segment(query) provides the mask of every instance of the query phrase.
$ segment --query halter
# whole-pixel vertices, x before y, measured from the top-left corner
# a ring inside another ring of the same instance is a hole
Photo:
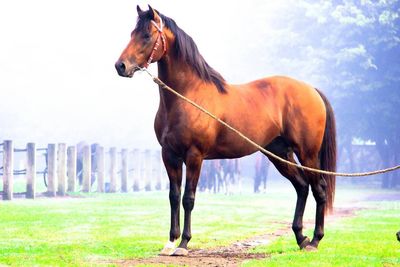
[[[152,51],[149,57],[149,58],[144,66],[144,68],[146,68],[151,64],[157,50],[158,50],[159,44],[160,46],[159,39],[161,38],[163,49],[163,55],[166,51],[166,42],[165,37],[163,33],[163,28],[164,26],[161,17],[159,17],[160,21],[160,25],[156,25],[158,24],[153,20],[151,20],[151,22],[156,28],[159,34],[157,38]]]

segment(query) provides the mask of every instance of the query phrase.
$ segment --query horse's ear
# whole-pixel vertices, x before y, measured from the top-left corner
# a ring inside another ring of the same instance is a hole
[[[158,24],[159,20],[160,22],[159,15],[155,9],[154,9],[149,5],[148,5],[150,13],[151,19],[157,22]]]
[[[141,9],[139,5],[137,5],[137,12],[139,16],[143,14],[144,13]]]

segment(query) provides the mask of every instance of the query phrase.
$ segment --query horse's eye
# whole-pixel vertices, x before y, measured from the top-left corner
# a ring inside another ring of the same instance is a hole
[[[151,37],[152,36],[148,33],[144,33],[143,36],[143,37],[147,42]]]

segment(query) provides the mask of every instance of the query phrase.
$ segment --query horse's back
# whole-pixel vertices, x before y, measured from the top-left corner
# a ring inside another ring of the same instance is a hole
[[[313,87],[301,81],[285,76],[271,76],[240,85],[232,85],[233,90],[238,92],[236,98],[245,99],[247,102],[248,108],[256,108],[263,112],[267,112],[270,117],[274,118],[274,120],[281,120],[281,124],[280,127],[285,127],[284,120],[289,120],[293,117],[297,117],[301,116],[304,121],[312,115],[312,113],[318,117],[325,117],[325,106],[323,101],[317,90]]]
[[[323,105],[323,102],[321,98],[315,88],[308,84],[299,80],[290,77],[284,76],[272,76],[250,82],[246,84],[240,85],[238,86],[243,87],[251,87],[254,91],[254,89],[259,91],[264,92],[270,95],[272,94],[276,97],[282,97],[282,101],[286,104],[290,101],[294,101],[298,104],[304,104],[301,98],[307,97],[309,102],[314,102]]]

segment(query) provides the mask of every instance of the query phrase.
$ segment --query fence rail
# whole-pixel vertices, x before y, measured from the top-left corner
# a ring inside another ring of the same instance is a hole
[[[106,151],[104,147],[97,144],[93,146],[85,145],[79,149],[75,146],[68,146],[64,143],[54,144],[48,144],[47,148],[36,148],[36,143],[28,143],[25,148],[14,148],[12,140],[5,140],[0,146],[3,159],[3,166],[0,166],[0,174],[3,179],[3,191],[1,191],[4,200],[13,200],[15,176],[25,176],[26,182],[26,198],[34,199],[38,194],[50,197],[63,196],[70,192],[97,192],[101,193],[108,192],[112,193],[119,192],[126,193],[132,191],[166,188],[161,186],[162,180],[167,184],[166,174],[161,165],[160,151],[153,152],[149,150],[141,151],[137,149],[129,150],[125,148],[118,151],[115,146]],[[25,153],[24,161],[25,169],[14,169],[14,153]],[[39,175],[43,175],[47,190],[41,194],[37,192],[36,185],[42,179],[37,179]],[[44,170],[38,170],[37,161],[37,155],[45,155],[45,166]],[[153,181],[148,178],[153,175]],[[93,187],[95,182],[97,186]]]

